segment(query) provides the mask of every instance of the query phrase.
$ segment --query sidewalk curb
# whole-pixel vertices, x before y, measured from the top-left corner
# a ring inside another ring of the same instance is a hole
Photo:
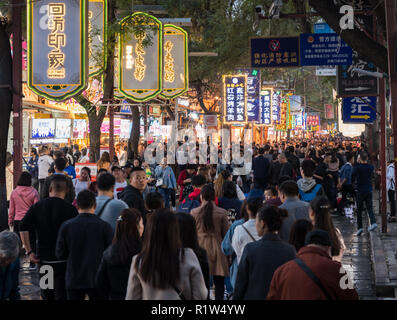
[[[380,230],[378,229],[370,233],[369,239],[370,237],[371,258],[372,262],[375,281],[375,292],[378,297],[395,297],[395,291],[397,287],[397,282],[389,280],[389,274],[386,256],[383,245],[382,241],[379,234]]]

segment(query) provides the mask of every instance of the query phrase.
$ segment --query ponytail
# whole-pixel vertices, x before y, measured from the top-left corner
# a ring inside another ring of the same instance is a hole
[[[203,187],[201,191],[201,195],[203,200],[207,201],[207,202],[203,208],[204,218],[203,217],[204,223],[204,227],[205,231],[210,231],[214,230],[213,213],[213,211],[214,207],[213,202],[215,199],[215,191],[213,187],[209,185],[207,185]]]

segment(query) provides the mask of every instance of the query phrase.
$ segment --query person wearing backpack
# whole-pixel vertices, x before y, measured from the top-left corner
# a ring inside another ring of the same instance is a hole
[[[321,184],[316,183],[316,181],[313,176],[315,169],[315,163],[311,160],[304,160],[301,165],[301,170],[302,179],[298,180],[297,184],[299,189],[299,194],[302,201],[309,202],[317,196],[324,195],[324,191]]]
[[[396,222],[396,205],[395,200],[396,202],[395,195],[395,172],[394,161],[392,160],[388,166],[387,168],[386,175],[386,180],[387,178],[386,184],[388,193],[388,197],[390,202],[390,213],[388,221],[390,223]]]
[[[185,198],[179,206],[177,212],[186,213],[190,213],[191,210],[200,206],[200,199],[201,189],[205,186],[207,181],[205,177],[201,175],[196,175],[192,177],[192,179],[193,191]]]
[[[234,232],[232,240],[232,245],[237,257],[237,263],[239,263],[245,247],[249,243],[254,242],[260,239],[260,237],[256,229],[256,216],[259,209],[263,206],[263,202],[261,198],[254,198],[248,200],[247,210],[249,218],[246,222],[241,225],[237,226]]]

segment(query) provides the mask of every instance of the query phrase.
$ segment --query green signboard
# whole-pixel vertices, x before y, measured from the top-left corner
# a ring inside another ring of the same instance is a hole
[[[42,0],[40,1],[28,1],[27,7],[28,72],[28,77],[27,81],[28,87],[38,95],[54,101],[63,101],[79,93],[86,87],[88,72],[88,56],[87,52],[88,28],[88,0]]]

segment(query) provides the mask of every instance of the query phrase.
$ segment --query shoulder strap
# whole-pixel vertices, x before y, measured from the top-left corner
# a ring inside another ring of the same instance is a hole
[[[96,216],[101,217],[102,214],[107,205],[112,199],[111,198],[107,200],[102,207],[98,213],[98,215]]]
[[[256,241],[256,240],[244,225],[241,225],[242,227],[247,233],[254,242]]]
[[[329,293],[328,292],[324,287],[320,280],[313,272],[301,259],[297,258],[294,260],[298,265],[309,277],[322,291],[326,297],[327,300],[333,300]]]
[[[175,285],[172,286],[173,288],[177,293],[181,300],[186,300],[186,299],[183,294],[181,290]]]

